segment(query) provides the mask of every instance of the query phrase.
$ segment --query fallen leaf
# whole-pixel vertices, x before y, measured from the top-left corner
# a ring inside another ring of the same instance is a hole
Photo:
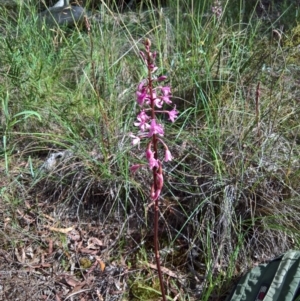
[[[92,237],[88,239],[88,244],[87,248],[90,249],[97,249],[102,246],[103,246],[103,242],[100,240],[94,237]]]
[[[55,295],[56,301],[61,301],[61,299],[58,295],[58,294]]]
[[[30,224],[34,222],[35,220],[30,217],[22,211],[19,209],[17,209],[17,212],[21,218],[23,218],[26,222]]]
[[[75,241],[80,241],[81,239],[80,233],[76,230],[75,229],[69,232],[71,233],[68,233],[68,237],[70,238],[70,240],[77,242]]]
[[[177,279],[180,278],[180,275],[177,274],[167,268],[163,267],[161,267],[161,269],[162,273],[163,273],[169,276]],[[157,266],[154,264],[152,264],[148,263],[147,265],[151,268],[157,270]]]
[[[96,293],[100,301],[104,301],[104,300],[99,290],[97,288]]]
[[[16,256],[18,261],[21,263],[25,263],[25,259],[26,257],[24,248],[23,247],[21,251],[22,253],[21,255],[16,247],[15,249],[15,256]]]
[[[94,255],[98,253],[98,250],[93,250],[85,248],[80,248],[78,251],[78,252],[86,254],[90,254]]]
[[[33,269],[48,268],[52,267],[52,264],[48,263],[44,263],[42,264],[34,265],[30,265],[30,267],[25,269],[25,271],[32,271]]]
[[[81,289],[77,290],[79,289],[74,289],[73,291],[68,294],[64,300],[65,301],[71,297],[75,295],[77,295],[81,293],[86,292],[92,290],[89,288],[87,289]]]
[[[11,220],[10,218],[5,218],[4,221],[4,230],[8,224]]]
[[[56,232],[60,232],[61,233],[66,234],[71,231],[73,230],[73,226],[68,228],[57,228],[50,226],[44,226],[47,228],[52,231]]]
[[[97,265],[97,261],[95,261],[91,267],[87,270],[86,276],[90,274],[96,267]]]
[[[46,214],[42,213],[41,214],[42,216],[54,222],[56,220],[54,218]]]
[[[26,248],[26,253],[25,251],[26,256],[30,258],[31,259],[33,259],[34,256],[32,247],[30,246]]]
[[[70,286],[78,288],[79,287],[81,288],[85,283],[86,282],[81,282],[77,280],[73,277],[69,275],[66,275],[64,278],[65,282]]]
[[[48,255],[51,255],[53,252],[53,239],[49,239],[48,251]]]
[[[99,265],[101,271],[103,272],[104,271],[106,266],[105,263],[101,260],[99,256],[97,256],[95,257]]]

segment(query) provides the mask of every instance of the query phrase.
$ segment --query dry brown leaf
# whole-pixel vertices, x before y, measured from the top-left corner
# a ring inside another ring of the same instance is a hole
[[[78,289],[80,290],[76,289],[72,289],[74,290],[68,294],[64,300],[65,301],[73,296],[77,295],[84,292],[92,290],[89,288],[87,289]]]
[[[61,301],[61,299],[58,295],[58,294],[55,295],[56,301]]]
[[[10,218],[5,218],[4,221],[4,228],[5,230],[8,224],[11,220]]]
[[[104,271],[106,266],[104,262],[102,261],[99,262],[100,268],[100,270],[103,272]]]
[[[167,268],[163,267],[161,267],[161,269],[162,273],[163,273],[169,276],[177,279],[180,278],[180,275],[175,273]],[[157,266],[154,264],[152,264],[148,263],[147,265],[151,268],[157,270]]]
[[[26,222],[30,224],[34,222],[35,221],[34,219],[30,217],[22,211],[19,209],[17,209],[17,212],[21,218],[23,218]]]
[[[96,293],[100,301],[104,301],[104,300],[101,294],[97,288]]]
[[[21,251],[22,253],[20,254],[17,248],[15,248],[15,255],[17,259],[20,263],[25,263],[25,259],[26,257],[24,248],[23,247]]]
[[[86,275],[88,275],[95,269],[97,265],[97,261],[95,261],[92,265],[87,271]]]
[[[43,264],[36,265],[32,265],[31,267],[32,269],[43,268],[48,268],[52,267],[52,264],[48,263],[41,263]]]
[[[28,258],[33,259],[34,256],[32,247],[30,245],[28,248],[27,246],[25,253]]]
[[[54,222],[56,220],[54,218],[46,214],[42,213],[42,216],[45,217],[50,220]]]
[[[77,280],[73,277],[69,275],[66,275],[64,278],[65,282],[70,286],[78,288],[79,287],[81,288],[85,283],[86,282],[81,282]]]
[[[78,252],[86,254],[90,254],[95,255],[98,253],[98,250],[93,250],[85,248],[80,248],[78,251]]]
[[[44,226],[47,228],[52,231],[61,233],[66,234],[73,230],[74,226],[67,228],[57,228],[50,226]]]
[[[99,256],[95,256],[96,260],[98,263],[101,271],[103,272],[104,271],[106,266],[104,262],[101,260]]]
[[[103,246],[103,242],[97,238],[93,237],[92,237],[88,239],[88,244],[87,248],[90,249],[97,249],[102,246]]]
[[[0,255],[6,259],[6,261],[11,262],[13,261],[11,257],[10,258],[10,254],[6,251],[2,249],[0,249]]]
[[[85,280],[88,287],[90,287],[91,284],[95,282],[96,277],[93,275],[87,273],[84,277],[85,277]]]
[[[70,233],[68,233],[68,235],[69,239],[76,242],[76,241],[80,241],[81,239],[81,237],[79,231],[78,231],[74,229],[75,230],[70,231]]]
[[[48,251],[48,255],[51,255],[53,252],[53,239],[49,239]]]
[[[31,209],[31,207],[28,201],[26,199],[25,202],[25,206],[29,209]]]

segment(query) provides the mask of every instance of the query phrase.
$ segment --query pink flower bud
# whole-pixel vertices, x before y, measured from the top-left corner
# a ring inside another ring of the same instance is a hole
[[[151,46],[151,40],[147,38],[144,40],[144,43],[145,47],[150,48]]]
[[[147,160],[148,160],[154,157],[154,152],[150,149],[150,145],[151,145],[150,143],[146,151],[146,156]]]
[[[151,194],[151,199],[154,201],[158,199],[161,193],[161,191],[162,190],[158,189],[152,193]]]
[[[168,150],[170,149],[166,149],[165,152],[165,161],[168,162],[166,161],[171,161],[173,158],[170,151]]]
[[[140,168],[144,165],[142,164],[135,164],[131,166],[130,169],[131,172],[134,173]]]
[[[159,164],[158,170],[156,174],[157,184],[157,189],[161,190],[163,186],[164,181],[163,178],[162,165],[160,161]]]
[[[153,73],[157,71],[158,69],[157,65],[156,67],[155,65],[152,69],[151,67],[151,73]]]
[[[146,61],[146,57],[144,53],[145,52],[140,51],[140,54],[144,61]]]
[[[152,184],[150,194],[150,198],[153,200],[155,200],[156,194],[156,192],[154,188],[154,184]]]
[[[167,76],[163,75],[161,76],[160,76],[156,79],[158,82],[163,81],[167,79]]]
[[[164,181],[163,180],[163,175],[161,162],[159,162],[158,171],[157,169],[156,176],[156,190],[154,185],[153,184],[151,188],[151,192],[150,196],[154,201],[159,198],[160,195],[162,190]]]

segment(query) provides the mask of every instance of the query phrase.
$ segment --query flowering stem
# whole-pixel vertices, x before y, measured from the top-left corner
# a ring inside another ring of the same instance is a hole
[[[159,245],[158,234],[159,207],[158,202],[158,196],[154,202],[154,246],[157,271],[159,278],[160,285],[162,297],[163,301],[166,301],[165,291],[164,286],[160,263]],[[152,72],[151,68],[152,62],[150,50],[150,42],[149,45],[149,51],[146,51],[146,55],[148,74],[148,84],[150,99],[151,112],[151,116],[152,120],[156,119],[155,110],[155,103],[153,93],[152,76]],[[154,158],[156,161],[158,158],[157,139],[156,134],[152,134],[152,143]],[[153,187],[154,191],[158,191],[157,178],[157,168],[155,165],[152,169],[153,179]],[[145,42],[146,46],[146,50],[148,50],[147,43],[149,42],[146,40]]]
[[[138,86],[136,93],[137,101],[141,108],[140,112],[137,116],[137,121],[133,124],[139,127],[140,131],[137,135],[130,133],[133,145],[140,145],[141,139],[149,138],[147,139],[151,140],[147,142],[146,152],[145,152],[149,167],[152,172],[152,182],[150,195],[151,203],[154,202],[154,244],[156,264],[161,288],[162,300],[166,301],[166,297],[160,263],[158,233],[159,211],[159,205],[158,201],[163,187],[163,179],[162,160],[159,160],[158,155],[158,144],[162,145],[165,151],[164,161],[168,161],[172,160],[172,155],[167,145],[160,137],[164,136],[164,127],[157,121],[156,114],[168,114],[170,122],[174,122],[178,113],[175,105],[172,110],[157,110],[156,108],[161,109],[165,104],[168,105],[172,104],[171,98],[171,90],[170,86],[162,86],[158,83],[162,82],[168,78],[164,75],[157,77],[152,77],[152,74],[158,69],[155,64],[156,53],[150,52],[151,42],[148,38],[144,41],[145,53],[141,51],[140,54],[147,67],[148,74],[146,79],[142,80]],[[138,171],[136,170],[144,164],[136,164],[130,167],[132,172]]]
[[[157,270],[159,278],[161,291],[162,295],[163,301],[166,301],[163,279],[162,280],[162,275],[160,263],[159,247],[158,238],[158,222],[159,214],[158,199],[155,200],[154,209],[154,239],[155,255]]]

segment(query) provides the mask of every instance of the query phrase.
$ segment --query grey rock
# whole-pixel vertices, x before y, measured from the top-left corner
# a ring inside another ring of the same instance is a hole
[[[87,14],[84,8],[80,6],[75,6],[69,5],[69,0],[59,0],[55,5],[42,12],[38,14],[38,20],[45,24],[49,27],[58,26],[73,26],[82,22],[83,22],[84,18]]]
[[[63,161],[72,157],[73,156],[73,152],[69,150],[67,150],[65,151],[59,152],[50,154],[50,155],[40,168],[40,170],[42,170],[46,172],[50,172],[54,170],[57,166],[57,165]]]

